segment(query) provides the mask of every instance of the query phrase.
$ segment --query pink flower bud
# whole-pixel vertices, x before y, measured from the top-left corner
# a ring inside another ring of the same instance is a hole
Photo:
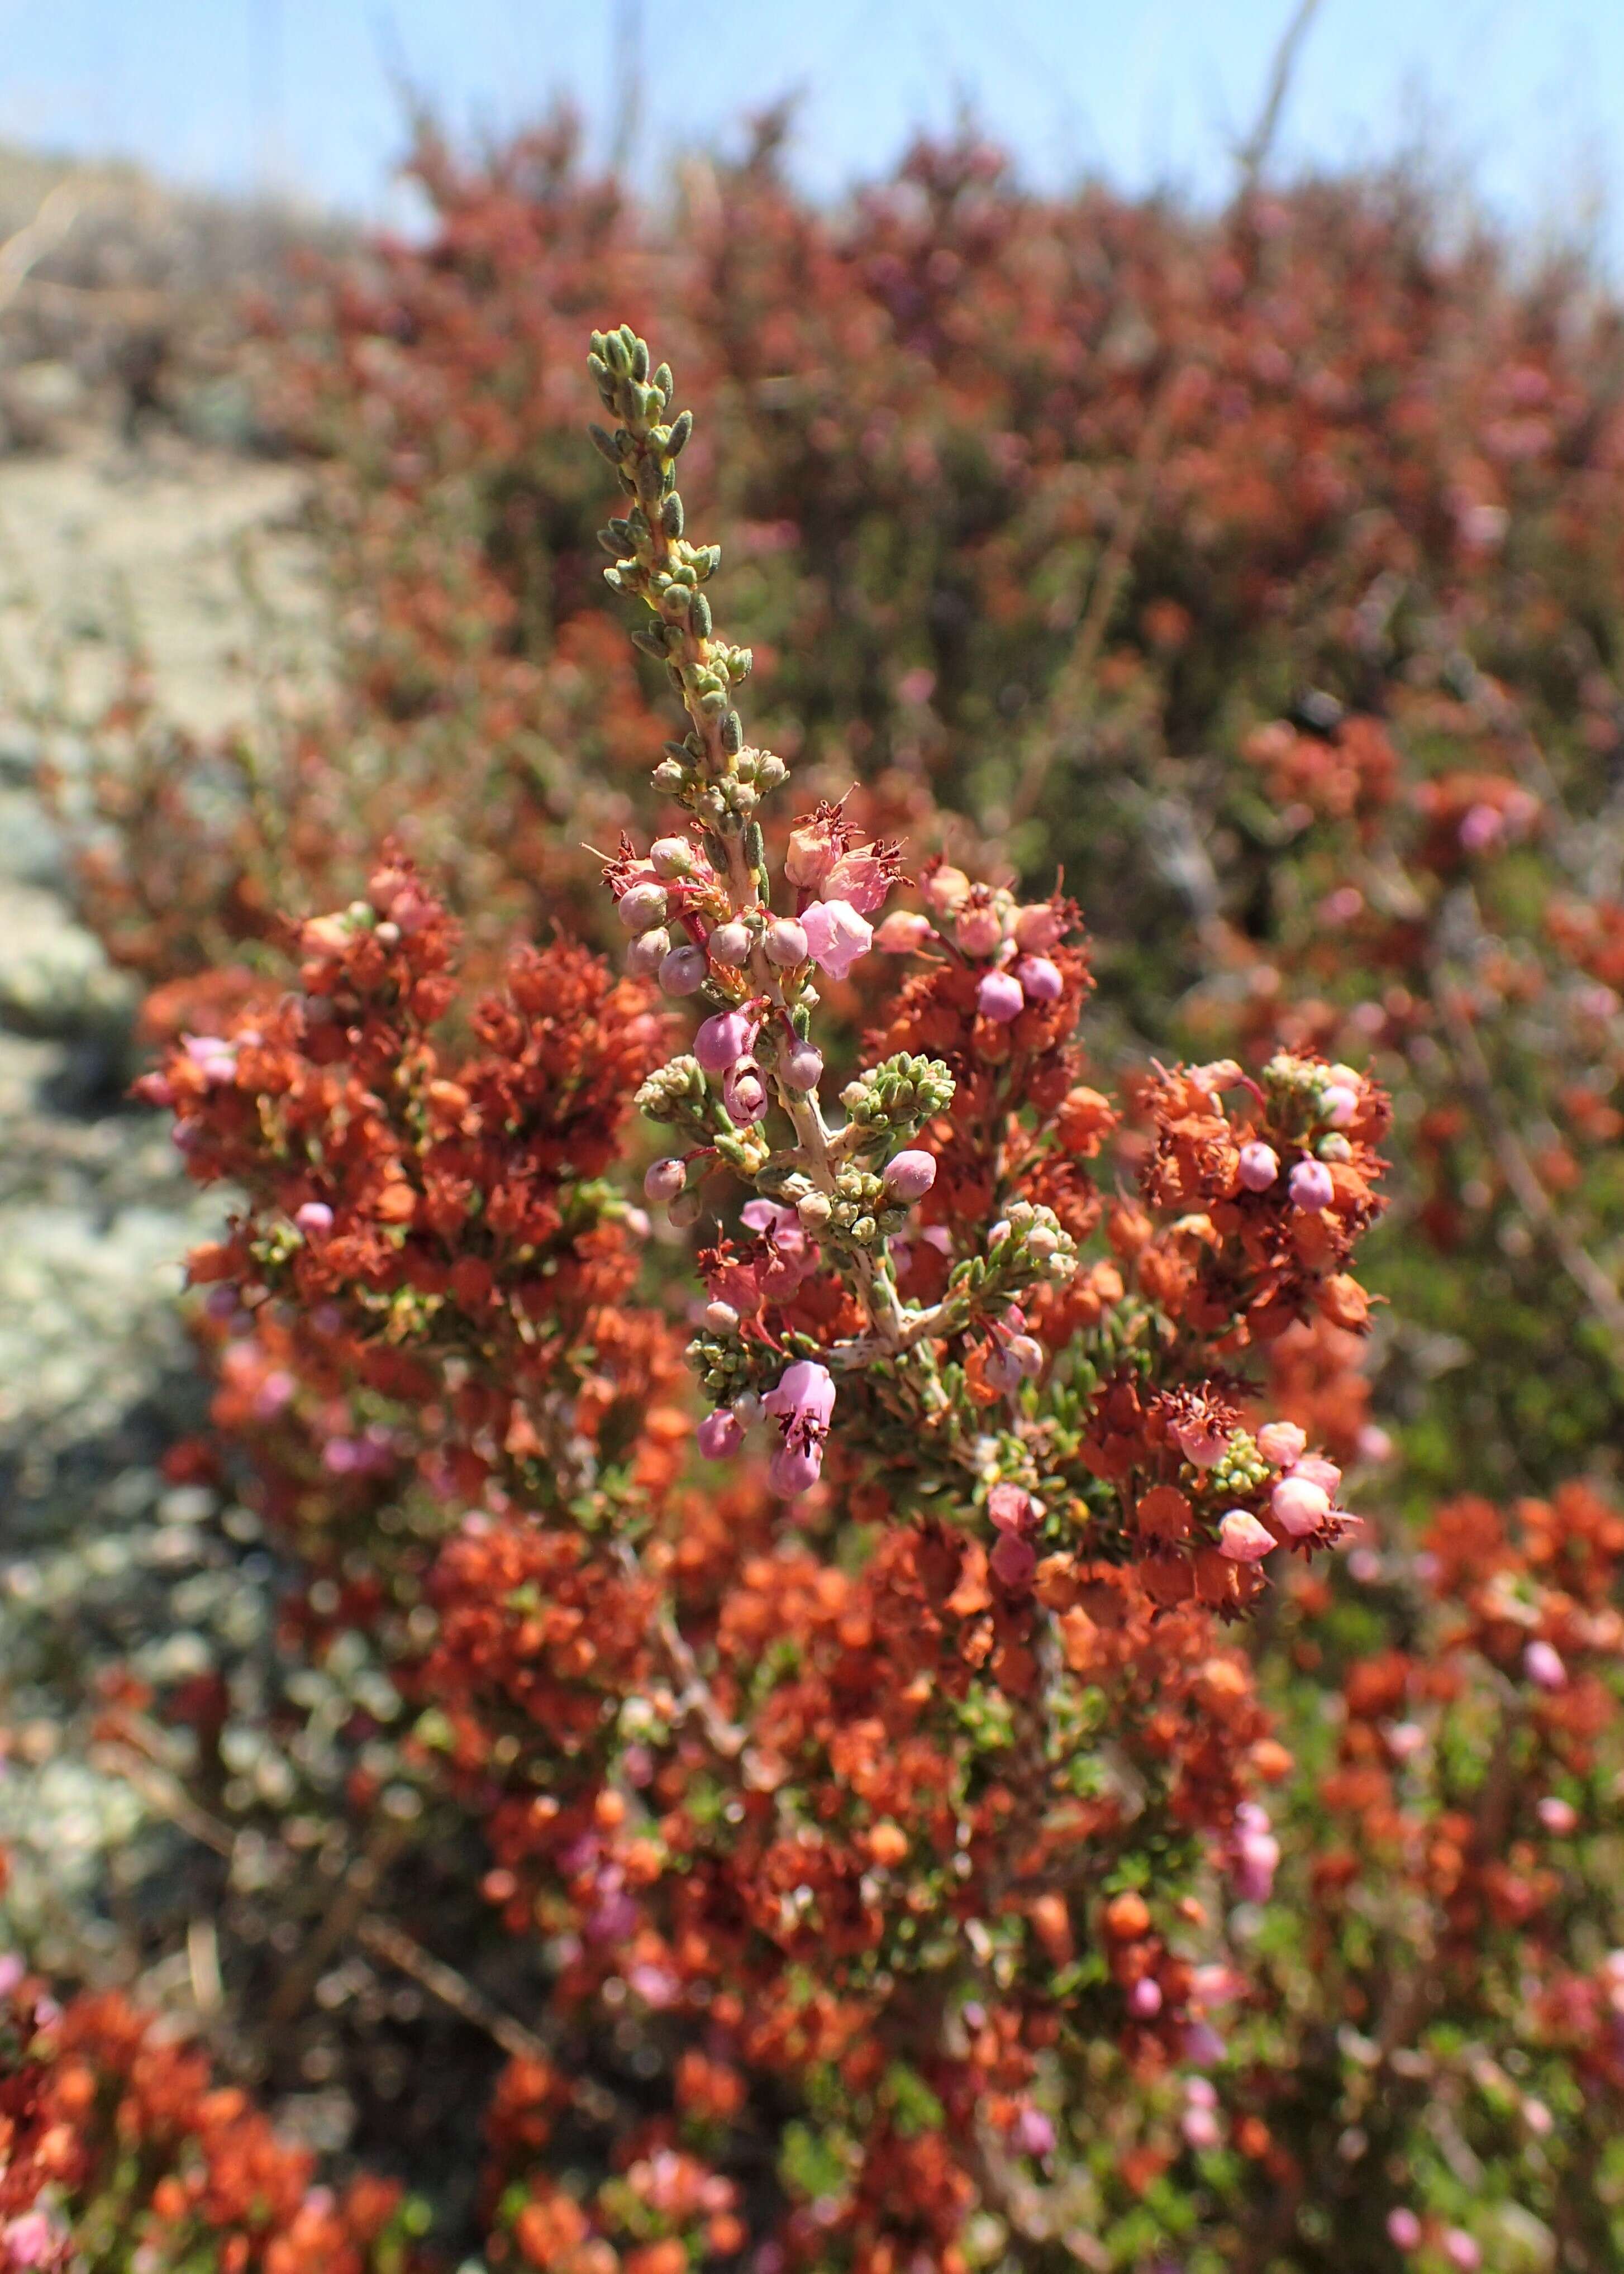
[[[685,1188],[686,1167],[683,1160],[675,1156],[666,1156],[653,1162],[646,1172],[643,1187],[646,1197],[656,1204],[666,1205]]]
[[[1001,1532],[988,1558],[992,1570],[1004,1586],[1013,1591],[1028,1587],[1036,1572],[1037,1562],[1035,1551],[1030,1543],[1009,1532]]]
[[[296,1212],[293,1220],[298,1228],[307,1235],[321,1235],[331,1231],[334,1221],[334,1212],[329,1205],[312,1200],[301,1205]]]
[[[924,895],[932,912],[939,917],[948,915],[967,898],[971,889],[970,880],[965,872],[955,867],[944,865],[931,873],[923,886]]]
[[[732,1305],[716,1298],[706,1305],[702,1314],[705,1325],[716,1334],[724,1335],[733,1332],[739,1325],[739,1314]]]
[[[705,1457],[714,1460],[728,1458],[736,1454],[744,1442],[744,1429],[730,1407],[720,1407],[712,1412],[699,1425],[695,1436],[699,1449]]]
[[[782,1078],[789,1088],[798,1092],[809,1092],[817,1088],[825,1068],[821,1051],[811,1042],[802,1042],[780,1064],[779,1071]]]
[[[1273,1536],[1256,1517],[1245,1510],[1231,1510],[1222,1517],[1219,1528],[1219,1552],[1230,1560],[1245,1564],[1256,1563],[1272,1552],[1278,1544]]]
[[[626,968],[634,976],[655,977],[672,947],[668,931],[661,926],[638,935],[630,942],[626,953]]]
[[[1050,2154],[1056,2143],[1056,2133],[1052,2120],[1040,2111],[1029,2107],[1023,2109],[1009,2134],[1010,2144],[1019,2153],[1037,2157]]]
[[[1537,1804],[1537,1813],[1543,1828],[1555,1837],[1567,1837],[1575,1830],[1578,1821],[1577,1812],[1570,1803],[1560,1796],[1547,1796],[1540,1798]]]
[[[1262,1457],[1273,1466],[1285,1469],[1299,1459],[1306,1449],[1306,1434],[1300,1427],[1288,1422],[1273,1422],[1264,1426],[1258,1434],[1257,1443]]]
[[[1319,1486],[1297,1474],[1281,1480],[1273,1488],[1271,1499],[1271,1513],[1285,1532],[1293,1538],[1307,1538],[1321,1530],[1332,1507],[1328,1496]]]
[[[708,963],[705,950],[697,945],[686,944],[674,948],[665,956],[659,968],[659,983],[665,992],[674,997],[684,997],[697,991],[707,975]]]
[[[1460,2270],[1460,2274],[1475,2274],[1482,2263],[1482,2251],[1474,2238],[1462,2228],[1449,2228],[1445,2233],[1443,2239],[1444,2254],[1453,2266]]]
[[[887,1191],[894,1199],[907,1204],[916,1201],[930,1190],[936,1179],[937,1162],[930,1153],[920,1148],[910,1148],[898,1152],[886,1166],[882,1175],[882,1182]]]
[[[810,821],[800,824],[791,831],[786,850],[784,868],[787,879],[800,891],[814,891],[835,863],[838,853],[833,828],[824,822]]]
[[[1016,912],[1013,934],[1016,946],[1025,953],[1041,956],[1059,944],[1063,935],[1064,922],[1051,902],[1024,905]]]
[[[765,936],[765,951],[768,960],[779,968],[792,968],[809,960],[810,949],[804,927],[794,918],[780,918],[769,926]]]
[[[710,1073],[724,1073],[751,1051],[757,1027],[744,1013],[736,1010],[713,1015],[701,1023],[694,1036],[694,1055],[702,1069]]]
[[[1148,1975],[1135,1984],[1129,1993],[1128,2001],[1130,2012],[1142,2020],[1152,2018],[1160,2012],[1163,2002],[1163,1995],[1159,1984]]]
[[[1417,1723],[1408,1721],[1393,1725],[1386,1733],[1386,1743],[1393,1758],[1401,1762],[1409,1760],[1425,1749],[1427,1739],[1424,1728]]]
[[[1048,1004],[1058,1000],[1063,992],[1063,977],[1057,966],[1045,956],[1026,956],[1016,963],[1016,976],[1028,1002],[1034,1004]]]
[[[1291,1474],[1320,1487],[1330,1498],[1333,1500],[1341,1482],[1341,1469],[1319,1455],[1305,1455],[1292,1465]]]
[[[1238,1176],[1243,1187],[1249,1192],[1259,1193],[1268,1190],[1275,1182],[1279,1174],[1280,1163],[1278,1155],[1271,1146],[1260,1141],[1250,1141],[1240,1149]]]
[[[1359,1099],[1356,1090],[1339,1083],[1333,1083],[1323,1092],[1320,1101],[1320,1112],[1334,1129],[1345,1129],[1356,1118],[1359,1110]]]
[[[622,894],[617,904],[617,912],[622,924],[629,932],[641,933],[664,922],[668,913],[668,897],[662,885],[653,882],[635,885]]]
[[[682,878],[692,874],[696,865],[694,848],[687,840],[675,835],[656,840],[650,848],[650,862],[658,877],[664,879]]]
[[[869,951],[872,944],[873,931],[866,918],[845,900],[837,899],[814,902],[804,910],[802,920],[812,957],[823,970],[840,982],[846,977],[852,965]]]
[[[1540,1689],[1548,1692],[1560,1691],[1567,1686],[1567,1674],[1564,1662],[1553,1646],[1543,1639],[1536,1638],[1529,1643],[1523,1654],[1523,1669],[1527,1678]]]
[[[1407,2206],[1398,2206],[1389,2212],[1386,2224],[1388,2239],[1396,2248],[1407,2251],[1419,2248],[1423,2235],[1422,2225],[1416,2214]]]
[[[1182,2120],[1182,2129],[1187,2144],[1197,2152],[1215,2149],[1221,2142],[1221,2130],[1215,2114],[1208,2109],[1194,2105],[1187,2107]]]
[[[1001,970],[991,970],[982,978],[978,991],[978,1005],[980,1014],[999,1024],[1008,1024],[1017,1017],[1025,1005],[1020,983],[1012,974]]]
[[[1318,1211],[1329,1206],[1333,1197],[1334,1187],[1329,1169],[1318,1161],[1303,1160],[1294,1167],[1288,1178],[1288,1190],[1293,1206],[1308,1212]]]
[[[992,905],[982,904],[962,909],[955,919],[955,939],[962,953],[978,958],[994,954],[1004,940],[1002,919],[997,908]]]
[[[707,951],[712,959],[736,968],[743,968],[750,954],[751,938],[748,928],[738,921],[730,921],[714,928],[708,936],[706,943]]]
[[[992,1524],[1001,1532],[1019,1534],[1030,1530],[1036,1519],[1038,1506],[1031,1495],[1022,1487],[1008,1482],[1001,1482],[990,1488],[987,1500],[987,1512]]]
[[[875,945],[886,953],[903,953],[917,952],[933,936],[933,929],[926,916],[916,912],[895,910],[884,919],[875,936]]]

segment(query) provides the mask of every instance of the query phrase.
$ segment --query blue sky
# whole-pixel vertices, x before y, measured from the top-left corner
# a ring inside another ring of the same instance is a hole
[[[743,114],[792,87],[802,91],[795,162],[809,185],[829,193],[892,155],[917,123],[948,124],[963,96],[1039,181],[1093,170],[1135,188],[1169,183],[1210,196],[1228,181],[1232,143],[1254,116],[1289,0],[641,0],[649,66],[638,163],[650,180],[685,140],[725,140]],[[73,153],[134,154],[170,177],[230,189],[273,184],[371,215],[403,215],[389,177],[403,136],[393,74],[403,71],[461,129],[506,127],[534,115],[561,91],[579,102],[602,148],[610,132],[616,19],[638,0],[0,0],[0,136]],[[1575,231],[1593,215],[1615,272],[1624,252],[1624,0],[1324,0],[1301,56],[1280,146],[1281,160],[1377,157],[1418,144],[1450,178],[1468,177],[1492,207],[1524,230]]]

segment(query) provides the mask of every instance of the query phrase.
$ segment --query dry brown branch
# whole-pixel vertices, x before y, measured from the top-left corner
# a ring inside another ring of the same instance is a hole
[[[0,244],[0,310],[10,304],[32,268],[65,238],[84,204],[83,185],[72,176],[57,184],[47,194],[29,222]]]

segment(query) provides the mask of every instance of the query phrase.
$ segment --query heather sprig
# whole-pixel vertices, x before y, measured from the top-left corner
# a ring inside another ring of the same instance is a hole
[[[705,586],[720,566],[721,547],[691,541],[675,468],[693,425],[689,410],[672,418],[673,374],[629,328],[593,335],[589,369],[616,429],[591,429],[630,503],[599,535],[616,560],[604,575],[613,589],[643,601],[652,619],[631,635],[641,650],[661,661],[690,723],[684,740],[668,743],[653,782],[687,812],[691,834],[657,838],[646,858],[626,846],[604,871],[631,943],[631,966],[707,1007],[691,1049],[648,1077],[638,1097],[646,1112],[693,1141],[689,1152],[656,1162],[645,1182],[648,1196],[672,1206],[678,1224],[698,1220],[699,1186],[714,1165],[727,1165],[746,1186],[781,1282],[827,1261],[857,1301],[863,1323],[787,1366],[782,1337],[737,1337],[740,1310],[718,1291],[694,1355],[708,1388],[729,1392],[732,1411],[777,1412],[789,1448],[806,1434],[804,1400],[782,1404],[783,1386],[810,1366],[825,1378],[874,1365],[887,1369],[893,1397],[939,1419],[947,1402],[937,1357],[940,1344],[1039,1285],[1061,1285],[1076,1269],[1076,1244],[1049,1209],[1008,1212],[987,1228],[985,1252],[960,1261],[943,1299],[921,1305],[900,1293],[891,1249],[935,1178],[935,1156],[907,1142],[954,1101],[956,1077],[940,1058],[902,1050],[857,1073],[841,1089],[843,1121],[825,1111],[825,1055],[812,1036],[820,972],[842,982],[874,945],[873,916],[900,875],[898,847],[862,841],[837,807],[822,805],[793,825],[775,888],[759,812],[764,798],[789,778],[782,758],[749,745],[733,697],[752,659],[717,633]],[[775,1457],[774,1478],[793,1490],[817,1480],[832,1397],[817,1384],[818,1429],[804,1458]],[[1007,1022],[1025,1005],[1021,976],[998,973],[1008,997],[987,1013]],[[1034,1001],[1059,993],[1059,972],[1044,961],[1031,988]],[[718,1417],[707,1442],[730,1450],[739,1432]]]

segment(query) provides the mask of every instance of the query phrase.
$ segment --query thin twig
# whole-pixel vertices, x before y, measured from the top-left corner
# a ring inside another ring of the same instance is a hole
[[[550,2058],[545,2041],[493,2003],[453,1967],[434,1956],[397,1923],[375,1913],[364,1913],[352,1923],[353,1939],[370,1954],[414,1981],[450,2010],[485,2032],[509,2054],[539,2059]],[[194,1802],[174,1776],[143,1756],[132,1744],[109,1741],[92,1748],[91,1766],[122,1776],[155,1811],[224,1859],[236,1851],[237,1834]]]
[[[1500,1103],[1491,1070],[1474,1027],[1462,1010],[1446,971],[1435,960],[1429,970],[1429,992],[1446,1030],[1462,1083],[1483,1126],[1506,1181],[1530,1222],[1537,1228],[1613,1342],[1616,1357],[1624,1363],[1624,1302],[1613,1283],[1571,1231],[1541,1182]]]
[[[1319,0],[1301,0],[1283,32],[1275,50],[1263,105],[1255,125],[1237,152],[1244,190],[1254,188],[1270,154],[1289,89],[1299,50],[1319,6]]]
[[[1170,426],[1174,394],[1183,366],[1176,364],[1169,369],[1152,402],[1137,452],[1127,503],[1098,569],[1072,651],[1058,676],[1046,711],[1046,720],[1029,749],[1010,809],[1010,825],[1019,824],[1035,812],[1060,748],[1060,735],[1054,722],[1090,702],[1093,675],[1146,516]]]

